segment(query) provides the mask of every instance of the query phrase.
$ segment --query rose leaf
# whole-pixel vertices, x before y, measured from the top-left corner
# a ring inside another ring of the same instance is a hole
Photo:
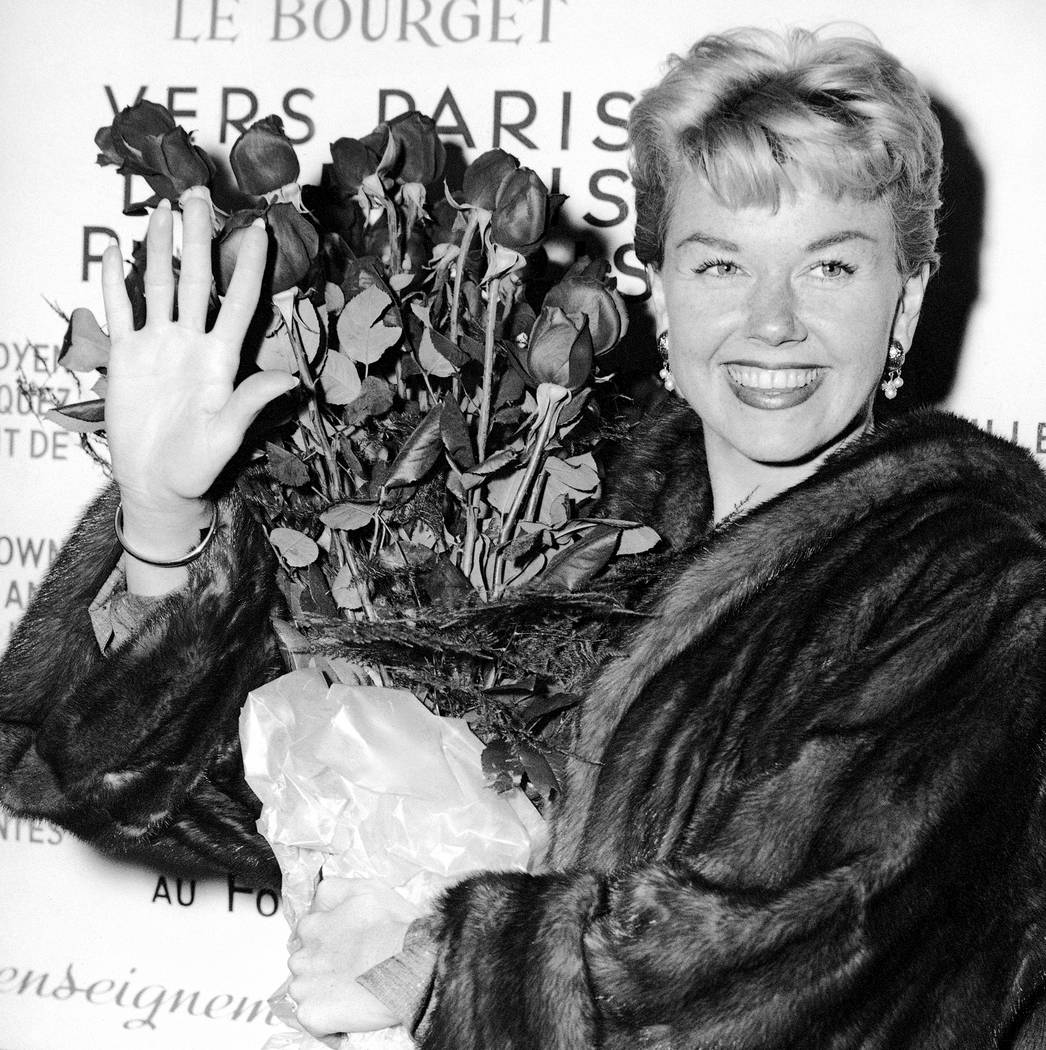
[[[320,515],[320,521],[329,527],[348,531],[354,531],[364,527],[372,521],[377,511],[377,507],[372,504],[364,504],[347,501],[332,506]]]
[[[281,527],[271,531],[269,535],[270,542],[284,560],[286,564],[292,567],[303,567],[311,564],[319,557],[319,548],[313,540],[297,530]]]
[[[327,354],[319,381],[327,403],[335,405],[345,405],[353,403],[359,396],[362,390],[362,382],[355,364],[339,351],[331,350]]]
[[[297,487],[307,483],[309,479],[309,473],[305,464],[296,456],[279,446],[271,442],[266,442],[266,449],[270,472],[274,478],[282,484],[293,487]]]
[[[442,404],[438,404],[430,410],[404,443],[394,461],[383,486],[388,489],[413,484],[420,480],[431,468],[439,457],[443,447],[440,423]]]

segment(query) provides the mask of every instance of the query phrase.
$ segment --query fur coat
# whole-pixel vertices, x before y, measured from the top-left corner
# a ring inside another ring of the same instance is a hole
[[[450,889],[440,907],[434,992],[420,1040],[426,1050],[687,1048],[691,1050],[977,1050],[1046,1047],[1034,1016],[1046,993],[1046,479],[1028,454],[953,417],[931,412],[907,417],[848,446],[806,482],[712,533],[698,422],[689,409],[670,405],[647,426],[616,471],[607,513],[649,521],[679,549],[650,618],[590,688],[545,874],[481,874]],[[272,878],[271,859],[253,832],[254,808],[239,771],[234,722],[244,690],[276,669],[264,621],[271,595],[256,536],[235,514],[225,514],[223,540],[193,567],[189,589],[164,600],[134,639],[103,660],[86,623],[86,606],[116,559],[106,496],[66,547],[12,642],[0,675],[0,800],[18,812],[50,818],[105,846],[187,864],[217,864]]]
[[[262,886],[280,887],[279,867],[254,825],[261,807],[243,778],[238,736],[238,715],[248,690],[284,672],[268,619],[276,599],[271,549],[241,505],[223,501],[217,538],[190,568],[188,586],[155,602],[131,640],[103,656],[87,610],[122,555],[112,527],[118,493],[111,487],[92,504],[63,548],[15,632],[0,664],[0,803],[18,815],[51,820],[106,851],[150,863],[164,870],[194,873],[234,871]]]

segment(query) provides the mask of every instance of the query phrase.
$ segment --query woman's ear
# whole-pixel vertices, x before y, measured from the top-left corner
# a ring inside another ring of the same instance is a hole
[[[668,329],[668,321],[663,284],[660,269],[652,265],[647,265],[647,274],[651,291],[651,301],[655,318],[656,329],[659,333]]]
[[[930,265],[926,262],[910,276],[903,285],[897,308],[893,327],[892,338],[899,340],[906,350],[911,346],[921,310],[926,287],[930,277]]]

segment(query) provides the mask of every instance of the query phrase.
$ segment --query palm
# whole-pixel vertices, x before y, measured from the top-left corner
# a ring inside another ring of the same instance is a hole
[[[178,321],[171,320],[175,289],[171,266],[172,218],[168,209],[157,209],[151,218],[147,240],[148,265],[145,279],[147,316],[145,327],[134,331],[117,249],[108,250],[104,261],[103,288],[112,344],[106,399],[106,426],[115,477],[125,501],[152,510],[174,509],[204,495],[242,442],[247,427],[264,405],[295,382],[287,374],[261,373],[234,387],[241,345],[257,301],[268,243],[263,230],[249,230],[242,242],[235,275],[212,331],[204,331],[210,287],[210,210],[205,200],[193,197],[184,203],[182,273],[178,286]]]
[[[237,435],[222,426],[221,413],[233,391],[232,375],[217,353],[201,352],[198,339],[170,324],[164,339],[157,330],[143,329],[113,343],[106,404],[107,430],[116,478],[122,487],[133,487],[140,478],[160,494],[167,491],[180,498],[202,497],[238,445]]]

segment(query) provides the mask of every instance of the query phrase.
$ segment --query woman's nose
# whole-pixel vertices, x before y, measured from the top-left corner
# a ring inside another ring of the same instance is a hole
[[[805,339],[807,332],[798,314],[795,293],[788,279],[764,279],[756,281],[750,296],[748,325],[750,337],[772,346]]]

